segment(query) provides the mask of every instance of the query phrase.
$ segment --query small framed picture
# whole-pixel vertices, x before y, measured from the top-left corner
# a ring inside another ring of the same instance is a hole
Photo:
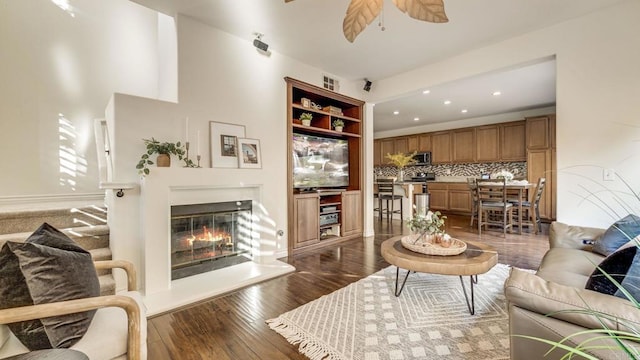
[[[258,139],[238,138],[237,140],[238,142],[239,156],[238,156],[240,168],[262,168],[260,150],[260,143]]]
[[[237,138],[245,138],[245,127],[241,125],[217,122],[210,121],[210,155],[211,167],[220,168],[238,168],[238,149]]]
[[[236,143],[237,137],[235,136],[224,135],[220,135],[221,139],[220,138],[221,148],[221,156],[224,156],[233,157],[237,156],[236,147]]]
[[[301,105],[306,108],[310,108],[311,107],[311,103],[310,99],[306,98],[301,98]]]

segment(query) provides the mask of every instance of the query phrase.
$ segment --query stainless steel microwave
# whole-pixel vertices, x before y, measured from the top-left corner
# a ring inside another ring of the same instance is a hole
[[[413,158],[416,162],[414,165],[430,165],[431,163],[431,152],[421,152],[416,154]]]

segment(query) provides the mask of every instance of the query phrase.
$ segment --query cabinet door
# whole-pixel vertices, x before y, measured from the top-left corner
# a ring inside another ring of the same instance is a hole
[[[467,213],[471,213],[472,209],[472,204],[471,193],[468,187],[459,189],[457,188],[451,188],[448,190],[449,202],[449,210],[452,211]]]
[[[432,147],[431,136],[430,134],[420,134],[418,137],[418,141],[419,145],[418,146],[418,150],[419,152],[423,152],[432,151]]]
[[[294,195],[293,211],[294,215],[294,232],[293,247],[297,248],[317,243],[320,241],[319,230],[319,196],[315,194]]]
[[[429,199],[429,209],[434,210],[448,210],[449,206],[448,201],[448,192],[446,183],[428,183],[427,188],[428,193],[430,194]]]
[[[466,129],[456,130],[452,132],[452,147],[453,151],[452,156],[452,160],[455,162],[475,162],[475,151],[476,147],[475,140],[475,128],[468,128]]]
[[[495,124],[490,126],[484,126],[476,128],[476,159],[481,162],[498,161],[499,159],[499,127]]]
[[[361,191],[347,191],[342,194],[342,236],[358,235],[362,235],[362,226],[363,222]]]
[[[447,131],[448,132],[439,132],[431,134],[432,156],[432,163],[451,163],[451,133]]]
[[[542,117],[528,118],[526,120],[526,127],[527,149],[532,150],[540,150],[549,148],[549,117],[545,116],[540,116]]]
[[[526,161],[526,133],[525,122],[516,122],[501,125],[500,154],[501,160],[508,161]]]
[[[379,140],[374,140],[373,149],[373,162],[374,166],[376,165],[380,165],[382,164],[381,145],[381,141]]]
[[[390,163],[388,159],[386,157],[387,154],[394,154],[394,140],[392,139],[382,139],[381,142],[381,163],[384,164],[388,164]]]
[[[533,184],[537,183],[539,177],[545,177],[546,183],[539,206],[540,217],[544,219],[552,219],[552,194],[555,187],[553,183],[552,168],[552,152],[549,148],[548,150],[528,150],[527,165],[528,181]]]
[[[401,153],[405,154],[409,152],[408,147],[408,139],[405,137],[401,137],[403,138],[398,138],[394,139],[394,153]]]
[[[408,147],[408,151],[409,153],[418,152],[419,150],[419,137],[417,136],[408,136],[407,139]]]

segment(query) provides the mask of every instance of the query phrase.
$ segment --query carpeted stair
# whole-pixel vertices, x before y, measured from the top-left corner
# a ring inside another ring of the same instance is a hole
[[[82,247],[90,252],[94,260],[108,260],[112,259],[109,243],[109,229],[107,225],[107,211],[105,207],[94,206],[18,211],[6,211],[0,212],[0,247],[7,241],[24,242],[44,221],[62,231]],[[110,270],[102,270],[98,272],[101,288],[101,294],[115,294],[115,281]]]

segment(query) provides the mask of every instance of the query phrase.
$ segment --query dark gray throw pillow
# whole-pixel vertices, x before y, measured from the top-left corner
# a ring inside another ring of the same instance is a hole
[[[619,287],[603,274],[603,272],[609,275],[627,291],[629,292],[634,299],[640,301],[640,253],[637,246],[629,246],[621,249],[606,258],[602,261],[591,275],[585,287],[586,289],[627,299],[629,298],[621,291]]]
[[[0,251],[0,308],[9,308],[83,298],[99,296],[100,290],[97,274],[90,253],[80,247],[63,233],[44,222],[24,243],[6,242]],[[77,342],[86,332],[96,311],[89,311],[80,313],[9,324],[10,329],[23,344],[31,350],[51,348],[68,348]]]
[[[604,256],[609,256],[625,244],[640,234],[640,217],[631,214],[619,220],[607,229],[600,239],[597,240],[593,246],[592,251],[600,254]]]

